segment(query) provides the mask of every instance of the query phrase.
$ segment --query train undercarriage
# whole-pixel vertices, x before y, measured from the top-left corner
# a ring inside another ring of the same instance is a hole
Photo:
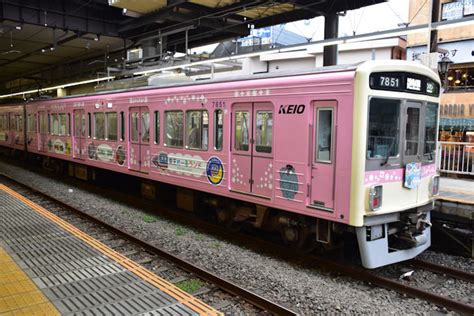
[[[409,252],[410,257],[413,253],[414,249],[418,249],[417,253],[421,252],[420,248],[426,249],[430,243],[430,213],[432,202],[423,207],[410,210],[400,213],[393,213],[386,216],[368,220],[364,227],[355,227],[323,219],[306,216],[285,211],[184,188],[167,185],[165,192],[161,191],[163,183],[136,178],[139,182],[141,196],[153,200],[165,194],[169,200],[174,198],[173,204],[179,209],[189,212],[211,214],[217,223],[233,231],[237,231],[245,227],[278,234],[283,242],[292,247],[296,247],[304,251],[337,251],[354,253],[355,249],[359,248],[362,262],[366,267],[384,265],[385,260],[367,258],[369,253],[384,253],[386,248],[387,257],[394,257],[390,262],[400,261],[397,253],[401,251]],[[29,161],[34,161],[44,169],[57,174],[68,175],[85,181],[96,181],[99,177],[97,173],[105,172],[104,170],[48,157],[29,154]],[[2,151],[18,158],[23,157],[22,151]]]

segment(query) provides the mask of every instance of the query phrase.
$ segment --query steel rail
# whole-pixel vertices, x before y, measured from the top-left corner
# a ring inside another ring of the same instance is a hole
[[[409,263],[416,267],[438,273],[444,274],[451,277],[469,282],[474,283],[474,274],[466,271],[459,270],[449,267],[429,262],[419,259],[413,259],[407,263]]]
[[[297,313],[285,307],[271,301],[236,284],[202,268],[165,250],[152,245],[114,226],[109,224],[94,216],[86,213],[37,189],[30,186],[10,177],[10,176],[0,173],[1,176],[19,185],[24,187],[38,195],[54,203],[59,205],[88,220],[106,228],[119,236],[136,244],[149,252],[159,256],[175,264],[181,268],[215,285],[222,290],[228,293],[238,296],[251,304],[271,313],[277,315],[298,315]]]
[[[343,274],[365,282],[369,282],[378,286],[427,301],[439,306],[442,306],[459,313],[464,314],[474,314],[474,306],[466,303],[459,302],[453,299],[435,294],[416,287],[411,286],[389,278],[379,276],[368,270],[329,260],[318,257],[310,256],[319,265],[328,267],[328,269],[335,270]]]
[[[474,314],[474,306],[456,301],[452,299],[434,294],[418,288],[410,286],[394,280],[376,275],[368,270],[352,266],[347,264],[326,259],[305,253],[291,248],[280,246],[270,242],[246,236],[239,235],[239,239],[246,241],[270,251],[274,250],[277,255],[290,259],[297,257],[301,259],[301,255],[306,256],[303,260],[299,260],[299,264],[303,262],[311,266],[317,266],[332,272],[336,272],[361,281],[374,284],[380,287],[395,291],[399,293],[418,298],[463,314]],[[42,195],[53,200],[55,199],[33,188],[30,189]],[[17,181],[14,179],[11,180],[29,188],[29,186]],[[228,236],[227,231],[222,231],[223,236]],[[263,304],[259,305],[255,304],[261,308],[266,309]],[[70,207],[65,203],[58,201],[61,204],[65,204],[65,207]],[[275,312],[277,314],[287,315],[285,313]],[[95,218],[86,213],[85,216]],[[106,222],[104,226],[110,226]],[[215,232],[220,233],[215,228]],[[9,179],[11,177],[4,175]],[[234,294],[233,290],[229,292]],[[287,309],[283,307],[284,310],[288,311]],[[235,234],[231,235],[235,238]]]

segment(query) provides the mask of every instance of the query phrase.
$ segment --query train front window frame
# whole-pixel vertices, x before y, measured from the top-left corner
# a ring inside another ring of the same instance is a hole
[[[400,127],[401,117],[400,117],[402,102],[400,99],[394,99],[378,97],[372,97],[369,101],[369,106],[367,128],[367,140],[366,157],[370,160],[377,160],[399,158],[400,156]],[[384,140],[388,139],[388,143],[384,144]],[[382,140],[382,143],[378,142],[377,138]],[[372,137],[374,141],[370,141]]]
[[[438,133],[438,124],[439,106],[437,103],[429,102],[426,105],[424,119],[424,135],[423,156],[423,160],[425,161],[434,162],[436,155],[436,144]]]
[[[404,156],[418,156],[420,150],[420,146],[421,116],[421,103],[416,102],[408,102],[405,111],[406,117],[405,117],[404,140]]]

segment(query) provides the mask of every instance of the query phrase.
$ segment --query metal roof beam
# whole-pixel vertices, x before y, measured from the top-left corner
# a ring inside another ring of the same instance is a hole
[[[105,36],[118,37],[118,20],[124,19],[119,10],[104,5],[100,10],[96,9],[92,9],[86,4],[80,4],[65,0],[40,1],[32,0],[13,1],[11,0],[2,0],[0,3],[0,14],[3,19],[16,22],[75,31],[105,35]]]

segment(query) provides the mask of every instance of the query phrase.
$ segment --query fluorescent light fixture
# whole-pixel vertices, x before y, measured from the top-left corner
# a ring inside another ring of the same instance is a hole
[[[81,81],[70,83],[65,84],[41,89],[31,90],[25,91],[9,94],[4,95],[0,95],[0,99],[5,98],[17,96],[34,93],[42,91],[49,91],[59,89],[63,89],[69,87],[92,83],[103,81],[107,81],[115,78],[115,76],[107,76],[109,77],[104,77],[93,79]]]

